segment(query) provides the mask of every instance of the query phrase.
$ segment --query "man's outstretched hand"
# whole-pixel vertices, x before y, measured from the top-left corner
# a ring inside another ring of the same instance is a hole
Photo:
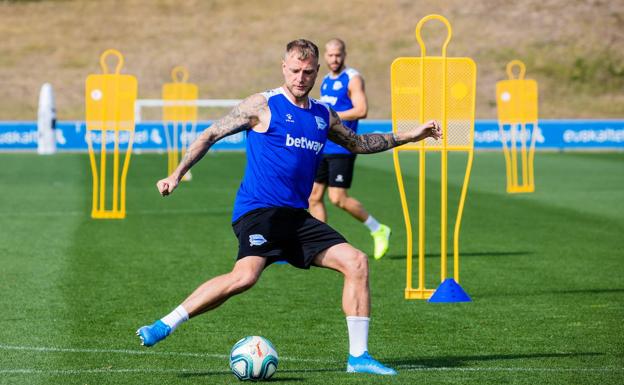
[[[419,141],[424,139],[430,137],[436,140],[442,138],[442,129],[438,121],[434,120],[431,120],[423,124],[413,130],[414,137],[412,141]]]
[[[178,184],[178,180],[175,178],[171,176],[167,177],[167,178],[159,180],[156,185],[159,192],[162,196],[167,196],[171,194],[176,188]]]

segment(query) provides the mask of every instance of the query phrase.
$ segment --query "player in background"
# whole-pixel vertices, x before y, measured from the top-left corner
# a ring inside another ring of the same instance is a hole
[[[152,346],[167,337],[183,323],[191,318],[219,307],[231,297],[249,289],[255,284],[266,267],[279,260],[285,260],[293,266],[304,269],[314,266],[333,270],[343,274],[342,307],[346,316],[349,339],[349,353],[347,361],[347,372],[393,375],[396,371],[382,364],[368,354],[368,335],[370,316],[369,268],[367,255],[350,245],[341,235],[325,223],[314,218],[307,212],[308,200],[327,137],[357,153],[375,153],[410,142],[416,142],[429,137],[438,139],[442,136],[439,123],[431,121],[410,130],[396,133],[358,135],[343,125],[336,112],[325,104],[307,97],[313,87],[319,70],[319,55],[317,46],[308,40],[300,39],[288,43],[282,62],[284,82],[281,87],[248,97],[223,118],[217,120],[197,137],[174,172],[156,183],[159,193],[164,196],[172,194],[185,173],[205,155],[212,145],[224,137],[246,131],[247,139],[247,163],[244,176],[235,200],[232,218],[233,230],[239,241],[238,255],[231,272],[213,278],[203,283],[169,314],[149,325],[137,329],[142,345]],[[293,314],[293,327],[298,327],[297,318],[306,314]]]
[[[364,224],[369,230],[374,241],[374,258],[378,260],[384,256],[388,250],[391,231],[389,227],[378,222],[364,207],[360,201],[348,194],[348,190],[352,183],[356,155],[343,146],[332,141],[328,140],[324,148],[323,157],[315,178],[315,182],[309,200],[309,210],[312,215],[323,222],[327,222],[327,214],[324,202],[325,191],[327,191],[330,202]],[[357,133],[358,120],[366,117],[368,109],[364,80],[357,70],[346,66],[346,45],[341,39],[335,38],[328,41],[325,46],[324,59],[330,71],[323,79],[320,89],[321,96],[320,100],[330,105],[336,112],[342,121],[343,125]]]

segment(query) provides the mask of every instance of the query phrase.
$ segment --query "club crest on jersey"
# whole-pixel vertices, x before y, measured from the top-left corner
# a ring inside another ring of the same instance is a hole
[[[251,246],[259,246],[267,242],[267,240],[260,234],[253,234],[249,236],[250,247]]]
[[[321,95],[320,101],[327,103],[333,106],[335,106],[336,103],[338,99],[334,96],[323,95],[322,97]]]
[[[337,81],[333,83],[332,89],[335,90],[340,90],[343,86],[341,82],[339,81]]]
[[[285,115],[286,119],[286,122],[294,123],[295,121],[294,122],[292,114],[289,113]]]
[[[316,121],[317,125],[317,128],[320,130],[324,130],[327,126],[327,124],[323,118],[318,116],[315,116]]]

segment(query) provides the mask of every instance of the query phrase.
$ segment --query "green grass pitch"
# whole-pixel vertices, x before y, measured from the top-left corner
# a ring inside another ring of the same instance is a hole
[[[246,161],[242,153],[211,153],[193,169],[193,182],[183,184],[171,197],[160,198],[154,184],[166,171],[166,156],[153,154],[134,155],[130,169],[126,220],[90,220],[91,178],[86,154],[62,154],[46,157],[29,154],[0,154],[0,309],[0,384],[224,384],[239,383],[229,370],[227,357],[232,344],[245,335],[264,335],[274,343],[281,357],[274,382],[301,384],[624,384],[624,153],[537,153],[535,194],[513,195],[505,194],[503,154],[494,151],[476,154],[462,225],[461,238],[461,284],[473,299],[473,303],[439,304],[405,300],[405,227],[390,154],[359,156],[353,193],[376,217],[394,229],[390,253],[380,261],[371,260],[372,319],[369,344],[372,355],[400,371],[396,378],[346,374],[347,332],[340,304],[342,278],[334,272],[315,269],[305,272],[283,264],[270,267],[254,288],[213,311],[185,324],[169,338],[152,349],[141,348],[134,330],[169,312],[201,282],[232,267],[237,244],[230,226],[231,207]],[[438,273],[438,176],[434,162],[429,162],[427,263],[429,286],[434,286]],[[358,247],[370,253],[373,244],[365,229],[344,213],[329,208],[330,223]],[[407,154],[401,156],[411,201],[416,204],[416,156]],[[455,206],[465,157],[451,156],[451,207]],[[450,223],[456,212],[450,209]]]

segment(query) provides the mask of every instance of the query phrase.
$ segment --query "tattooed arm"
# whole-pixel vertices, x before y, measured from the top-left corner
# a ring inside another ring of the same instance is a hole
[[[367,154],[372,153],[381,152],[406,143],[419,141],[429,137],[436,139],[442,138],[441,129],[437,121],[429,121],[420,126],[408,131],[384,134],[367,134],[359,135],[343,125],[338,115],[334,110],[330,108],[330,128],[328,134],[328,138],[350,150],[353,153]]]
[[[174,172],[166,178],[157,182],[157,187],[161,195],[165,196],[170,194],[177,186],[184,174],[206,154],[212,145],[224,137],[235,134],[239,132],[251,129],[263,124],[266,120],[266,116],[270,114],[266,98],[260,94],[256,94],[247,98],[234,108],[225,116],[217,120],[209,127],[202,132],[189,147],[180,163]]]

